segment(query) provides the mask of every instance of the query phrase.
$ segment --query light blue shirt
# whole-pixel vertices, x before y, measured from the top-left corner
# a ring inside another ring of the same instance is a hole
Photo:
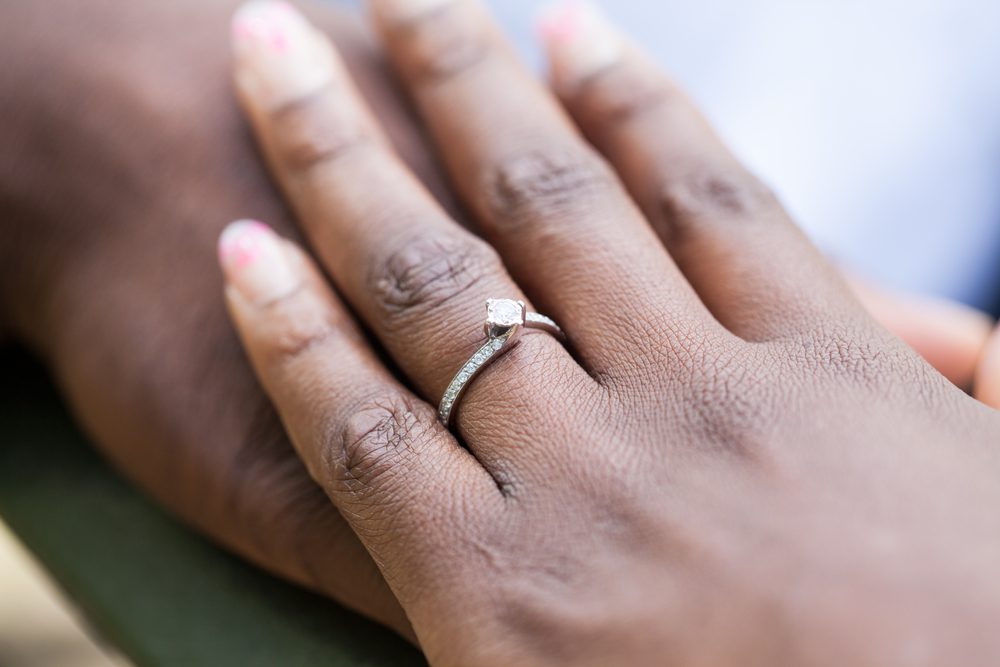
[[[956,298],[981,307],[997,304],[1000,291],[1000,1],[990,0],[716,0],[712,2],[608,0],[600,5],[604,12],[646,47],[692,94],[736,153],[779,194],[798,221],[819,245],[839,263],[886,285]],[[530,63],[540,65],[532,18],[540,4],[533,0],[492,0],[493,8]]]

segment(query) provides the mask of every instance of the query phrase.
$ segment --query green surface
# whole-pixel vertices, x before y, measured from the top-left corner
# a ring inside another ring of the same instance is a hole
[[[75,427],[40,369],[22,354],[5,349],[0,354],[0,515],[79,607],[98,634],[140,666],[214,667],[401,666],[425,664],[417,651],[387,631],[322,598],[286,584],[221,551],[156,508],[103,462]]]

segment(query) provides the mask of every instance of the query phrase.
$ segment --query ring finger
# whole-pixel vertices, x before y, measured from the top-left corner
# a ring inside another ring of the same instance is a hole
[[[435,404],[456,371],[481,344],[485,300],[490,297],[523,298],[491,247],[452,221],[396,156],[358,94],[331,44],[288,4],[267,2],[247,4],[234,18],[237,88],[274,174],[290,200],[313,247],[341,291],[375,333],[420,393]],[[567,398],[559,394],[590,379],[557,342],[547,335],[530,336],[473,383],[456,416],[460,431],[480,452],[492,442],[485,415],[503,410],[505,401],[525,419]],[[532,363],[517,363],[518,372],[501,372],[500,367],[530,357]],[[552,383],[553,372],[559,378],[576,377],[580,382]]]

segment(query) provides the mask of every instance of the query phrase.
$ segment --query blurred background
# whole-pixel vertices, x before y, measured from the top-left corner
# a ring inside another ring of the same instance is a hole
[[[601,4],[602,9],[657,57],[694,96],[735,151],[774,188],[809,234],[842,265],[885,285],[950,297],[996,313],[1000,304],[1000,44],[1000,1],[987,0],[716,0],[712,2],[617,0]],[[4,667],[110,664],[77,627],[39,571],[0,524],[0,664]],[[494,9],[533,67],[541,66],[532,21],[540,3],[531,0],[493,0]]]
[[[995,312],[1000,302],[1000,22],[1000,2],[991,0],[715,0],[711,2],[616,0],[598,6],[643,45],[693,94],[730,146],[774,189],[813,239],[843,265],[884,285],[955,298]],[[538,63],[531,18],[538,3],[527,0],[504,0],[491,3],[532,62]]]
[[[726,141],[777,193],[814,240],[845,267],[886,286],[953,298],[993,312],[1000,308],[1000,38],[1000,2],[987,0],[715,0],[711,2],[608,0],[594,4],[651,52],[694,97]],[[529,62],[539,69],[541,60],[534,34],[534,17],[541,3],[536,0],[492,0],[490,4]],[[347,2],[360,8],[361,0]]]
[[[83,630],[81,621],[64,602],[60,594],[4,525],[0,523],[0,629],[0,667],[111,667],[126,663],[112,658],[98,647]]]

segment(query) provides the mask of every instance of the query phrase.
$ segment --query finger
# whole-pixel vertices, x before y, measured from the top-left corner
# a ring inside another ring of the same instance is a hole
[[[220,239],[219,252],[227,283],[227,304],[254,369],[282,419],[289,436],[310,473],[326,491],[377,562],[404,606],[413,594],[400,586],[444,565],[449,526],[439,518],[455,506],[489,510],[491,499],[501,497],[486,471],[438,424],[434,410],[401,387],[379,363],[342,307],[305,256],[260,223],[244,221],[230,225]]]
[[[976,368],[992,329],[993,320],[983,313],[958,303],[927,297],[889,292],[872,286],[857,279],[850,279],[849,283],[855,294],[876,320],[907,343],[948,379],[963,389],[971,388]]]
[[[343,7],[324,3],[319,8],[312,4],[301,7],[311,22],[332,41],[359,91],[361,98],[370,101],[370,108],[377,124],[382,129],[403,162],[453,217],[461,212],[441,166],[430,148],[428,139],[411,106],[389,70],[380,46],[372,37],[361,16],[351,7]]]
[[[474,212],[481,228],[524,289],[571,332],[572,342],[592,371],[613,373],[641,367],[643,355],[675,360],[673,355],[697,335],[723,334],[661,247],[615,175],[577,133],[549,92],[521,65],[480,4],[472,0],[428,0],[416,3],[396,0],[375,0],[370,4],[393,63],[416,102],[460,194]]]
[[[422,396],[435,404],[456,372],[482,344],[486,298],[523,298],[493,249],[451,220],[396,156],[357,93],[331,44],[289,6],[273,3],[253,3],[240,10],[234,20],[237,88],[275,175],[285,191],[317,253],[345,297],[368,324]],[[564,400],[566,387],[590,380],[558,342],[546,335],[525,335],[516,349],[488,369],[471,386],[457,412],[458,428],[483,460],[493,448],[514,444],[491,427],[488,416],[512,410],[511,401],[527,401],[531,407],[521,415],[530,421],[532,409],[547,415]],[[575,377],[579,382],[554,386],[552,377]]]
[[[836,316],[841,322],[852,316],[863,318],[862,312],[837,274],[782,210],[773,195],[729,153],[688,98],[585,2],[569,2],[542,18],[541,31],[550,58],[552,83],[562,101],[587,136],[613,164],[692,285],[716,317],[733,332],[748,340],[767,340],[815,330]]]
[[[983,351],[975,374],[974,385],[974,396],[987,405],[1000,409],[1000,328],[996,328],[990,337]]]

